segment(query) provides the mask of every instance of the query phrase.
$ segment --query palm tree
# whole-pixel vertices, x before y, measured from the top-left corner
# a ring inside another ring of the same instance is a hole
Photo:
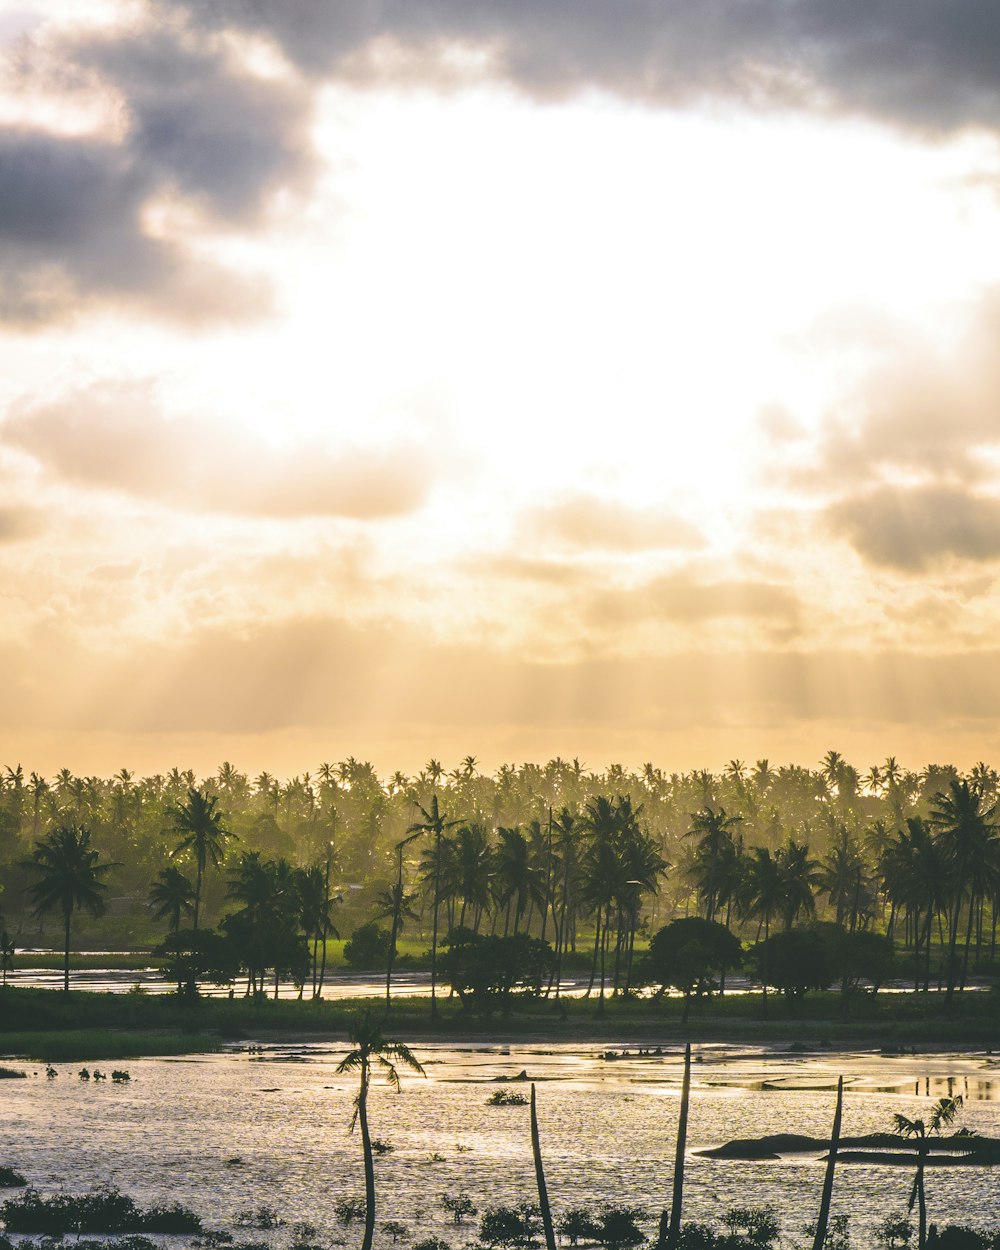
[[[64,930],[64,992],[68,993],[72,913],[82,908],[95,918],[105,912],[104,895],[108,889],[102,878],[115,864],[99,864],[100,854],[92,845],[90,831],[82,825],[59,825],[42,841],[38,842],[30,858],[22,865],[40,878],[27,890],[35,905],[35,916],[57,909],[62,913]]]
[[[818,862],[810,857],[808,845],[797,843],[790,836],[786,843],[775,854],[781,880],[782,898],[781,908],[786,930],[791,929],[800,911],[810,916],[815,913],[815,892],[821,880]]]
[[[175,934],[180,930],[181,915],[193,913],[195,893],[193,883],[175,866],[169,866],[159,872],[157,879],[150,888],[148,898],[154,909],[153,915],[157,919],[169,919],[169,932]]]
[[[358,1071],[359,1085],[350,1130],[360,1121],[363,1151],[366,1195],[365,1228],[361,1250],[371,1250],[375,1225],[375,1186],[373,1154],[367,1114],[367,1098],[373,1069],[381,1073],[387,1082],[397,1091],[401,1086],[396,1064],[400,1063],[424,1076],[424,1069],[406,1045],[398,1041],[386,1039],[382,1034],[379,1023],[366,1013],[349,1030],[349,1039],[354,1047],[337,1066],[337,1073]]]
[[[433,833],[435,838],[434,851],[433,928],[432,937],[431,1000],[431,1018],[435,1020],[437,1013],[436,992],[437,946],[440,893],[441,861],[441,841],[444,830],[458,823],[454,820],[448,820],[439,810],[438,796],[432,795],[429,811],[417,804],[424,821],[414,823],[408,828],[407,833]],[[433,760],[429,764],[440,766],[437,761]]]
[[[691,815],[691,826],[687,836],[699,838],[689,872],[705,905],[705,919],[714,920],[717,909],[729,901],[733,882],[733,867],[740,858],[740,849],[735,834],[736,827],[743,821],[740,815],[728,815],[721,805],[717,811],[709,805],[700,811]]]
[[[391,916],[392,922],[389,946],[387,955],[386,990],[386,1011],[391,1010],[391,974],[397,952],[396,943],[405,918],[417,919],[411,905],[416,898],[415,894],[404,893],[402,881],[403,852],[406,846],[421,836],[421,831],[416,831],[399,841],[396,846],[397,858],[397,877],[394,886],[380,895],[378,901],[379,919]]]
[[[747,919],[759,919],[758,941],[762,927],[764,935],[762,981],[764,1014],[767,1014],[767,944],[771,918],[779,909],[783,901],[783,886],[779,863],[767,847],[754,847],[747,862],[745,912]]]
[[[963,1097],[959,1095],[952,1098],[941,1098],[936,1102],[927,1123],[922,1119],[911,1119],[901,1114],[895,1114],[894,1121],[897,1132],[906,1137],[914,1137],[917,1143],[917,1168],[907,1208],[912,1211],[915,1201],[918,1206],[918,1250],[924,1250],[927,1240],[925,1191],[924,1186],[924,1170],[929,1149],[928,1134],[939,1134],[942,1127],[952,1121],[962,1105]]]
[[[957,979],[956,949],[960,916],[964,900],[968,897],[968,916],[965,939],[964,976],[976,903],[983,895],[1000,858],[996,804],[985,808],[981,793],[967,781],[951,780],[948,795],[939,791],[935,796],[930,818],[945,854],[952,886],[952,900],[949,919],[946,1002],[951,1003]]]
[[[237,837],[223,826],[221,813],[215,810],[217,800],[192,787],[188,791],[188,801],[174,811],[174,829],[183,836],[172,854],[178,855],[187,851],[193,851],[197,869],[193,916],[193,928],[198,929],[201,897],[204,873],[209,859],[216,868],[222,860],[226,839]]]

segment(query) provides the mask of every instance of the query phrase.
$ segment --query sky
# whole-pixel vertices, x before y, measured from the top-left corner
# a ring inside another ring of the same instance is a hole
[[[557,756],[684,770],[760,758],[813,765],[832,747],[856,764],[1000,761],[1000,30],[991,0],[87,0],[0,0],[0,763],[48,773],[236,766],[289,776],[353,754],[387,773],[475,755],[482,766]]]

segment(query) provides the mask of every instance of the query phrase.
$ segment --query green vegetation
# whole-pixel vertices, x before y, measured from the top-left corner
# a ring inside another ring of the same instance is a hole
[[[191,1233],[201,1231],[201,1221],[194,1213],[177,1204],[157,1206],[143,1212],[128,1196],[113,1189],[103,1189],[84,1196],[59,1195],[44,1198],[30,1187],[24,1194],[0,1203],[0,1220],[8,1233],[40,1233],[59,1238],[68,1233],[129,1233],[136,1232],[173,1233]]]
[[[619,1007],[645,986],[676,986],[691,1000],[721,989],[738,956],[766,990],[756,1014],[786,1018],[790,999],[803,1021],[820,1000],[825,1016],[873,1017],[866,999],[888,978],[907,975],[934,1015],[937,989],[957,1009],[971,980],[997,973],[996,921],[1000,911],[1000,778],[983,763],[964,776],[944,764],[909,773],[890,758],[862,774],[832,750],[817,769],[733,761],[720,773],[666,774],[649,764],[636,773],[614,766],[599,774],[562,759],[481,775],[472,756],[448,774],[436,759],[418,776],[379,779],[370,765],[351,758],[282,784],[265,772],[252,781],[228,763],[202,782],[182,771],[138,780],[125,769],[111,779],[78,778],[64,769],[53,781],[9,767],[0,777],[0,880],[6,912],[0,931],[42,944],[47,914],[59,915],[65,988],[78,961],[67,954],[71,920],[76,941],[94,945],[157,944],[161,965],[190,998],[207,979],[252,1000],[277,995],[282,981],[313,1001],[346,952],[354,966],[385,974],[387,1002],[405,1018],[409,1009],[391,999],[393,969],[405,961],[431,970],[430,1024],[453,1028],[455,1004],[438,993],[442,977],[457,991],[469,1025],[494,1011],[521,1014],[524,995],[543,996],[570,1020],[578,1012],[561,994],[567,970],[584,971],[597,1015],[631,1019]],[[719,928],[681,945],[658,935],[695,922]],[[212,1026],[235,1032],[260,1016],[233,1012]],[[834,1013],[818,991],[837,981],[842,995]],[[25,962],[16,952],[4,954],[4,978]],[[712,1029],[719,1010],[704,1003],[701,1019]],[[725,996],[725,1015],[753,1014]],[[958,1026],[980,1009],[963,1007],[953,1018]],[[315,1026],[343,1027],[317,1012]],[[176,1008],[163,1027],[181,1024]]]

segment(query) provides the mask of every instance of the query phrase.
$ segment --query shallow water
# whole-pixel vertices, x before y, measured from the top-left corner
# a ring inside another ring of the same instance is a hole
[[[241,1211],[267,1203],[287,1219],[318,1224],[322,1240],[356,1240],[357,1226],[344,1233],[331,1212],[337,1197],[364,1193],[359,1137],[348,1133],[356,1082],[335,1072],[344,1046],[309,1043],[170,1060],[129,1060],[130,1084],[82,1082],[74,1065],[58,1065],[54,1080],[30,1064],[31,1079],[0,1084],[0,1162],[18,1168],[43,1191],[81,1192],[113,1183],[142,1204],[176,1200],[196,1209],[211,1226],[229,1226]],[[479,1207],[535,1199],[527,1107],[488,1108],[496,1077],[526,1071],[537,1083],[540,1123],[550,1198],[556,1211],[604,1202],[635,1204],[649,1212],[648,1234],[669,1200],[681,1070],[681,1053],[605,1061],[600,1048],[577,1044],[498,1047],[417,1046],[428,1077],[404,1073],[401,1094],[373,1085],[370,1101],[371,1131],[394,1147],[376,1161],[380,1219],[407,1221],[416,1237],[434,1232],[458,1247],[474,1235],[473,1226],[449,1226],[439,1195],[467,1191]],[[958,1124],[1000,1135],[999,1068],[991,1056],[920,1055],[889,1059],[863,1052],[818,1056],[775,1054],[753,1047],[704,1046],[695,1051],[685,1187],[685,1218],[710,1220],[735,1204],[776,1204],[787,1245],[802,1244],[804,1226],[816,1216],[824,1164],[811,1155],[761,1162],[704,1159],[690,1152],[731,1139],[791,1130],[821,1136],[829,1133],[837,1074],[845,1075],[844,1135],[887,1129],[895,1112],[924,1115],[940,1090],[967,1094]],[[851,1213],[856,1246],[870,1245],[873,1222],[906,1206],[911,1170],[858,1164],[838,1168],[833,1209]],[[989,1168],[936,1168],[926,1180],[931,1218],[1000,1226],[1000,1193]]]

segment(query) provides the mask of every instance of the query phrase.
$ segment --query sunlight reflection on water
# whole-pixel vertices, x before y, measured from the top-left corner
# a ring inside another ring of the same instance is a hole
[[[328,1239],[344,1235],[331,1214],[336,1197],[363,1192],[359,1139],[347,1134],[355,1082],[335,1073],[343,1045],[307,1043],[175,1060],[130,1060],[131,1084],[81,1082],[73,1065],[59,1065],[53,1081],[35,1064],[29,1081],[4,1081],[0,1109],[3,1162],[24,1172],[42,1191],[84,1191],[103,1183],[115,1184],[144,1204],[176,1199],[196,1209],[213,1225],[230,1225],[239,1211],[269,1202],[288,1220],[309,1219]],[[496,1076],[527,1072],[538,1084],[539,1112],[550,1196],[557,1211],[606,1201],[637,1204],[650,1213],[649,1234],[669,1198],[682,1057],[675,1046],[662,1055],[605,1061],[598,1046],[575,1045],[417,1046],[428,1079],[405,1075],[402,1094],[372,1087],[371,1129],[395,1148],[377,1160],[380,1218],[410,1221],[415,1235],[433,1232],[459,1243],[439,1204],[441,1193],[467,1191],[479,1206],[533,1199],[534,1191],[527,1107],[486,1107]],[[922,1116],[939,1090],[969,1093],[959,1123],[986,1133],[1000,1133],[993,1060],[984,1055],[883,1057],[873,1054],[780,1055],[752,1047],[697,1047],[688,1142],[690,1151],[734,1138],[789,1131],[821,1136],[829,1132],[837,1074],[845,1075],[845,1135],[888,1129],[894,1112]],[[775,1202],[789,1243],[802,1240],[802,1229],[815,1215],[824,1168],[809,1156],[757,1162],[705,1159],[691,1153],[686,1172],[686,1219],[712,1219],[734,1204]],[[860,1244],[874,1220],[906,1206],[911,1170],[857,1164],[838,1169],[834,1209],[849,1212]],[[985,1168],[937,1169],[927,1181],[931,1217],[1000,1225],[1000,1194]]]

